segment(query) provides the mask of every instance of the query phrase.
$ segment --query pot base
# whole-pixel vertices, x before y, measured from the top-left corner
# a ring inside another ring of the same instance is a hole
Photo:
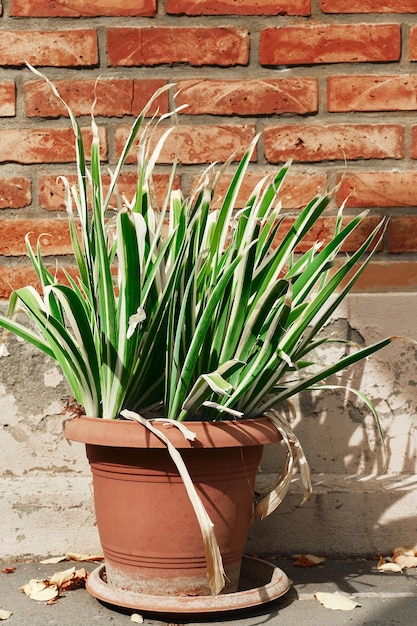
[[[268,603],[284,595],[290,588],[291,582],[283,571],[265,560],[244,556],[243,558],[239,588],[237,592],[222,594],[215,596],[170,596],[133,593],[112,588],[104,581],[105,565],[101,565],[89,575],[86,586],[88,591],[91,595],[104,602],[115,606],[143,611],[149,613],[184,614],[198,614],[224,612],[249,608]]]

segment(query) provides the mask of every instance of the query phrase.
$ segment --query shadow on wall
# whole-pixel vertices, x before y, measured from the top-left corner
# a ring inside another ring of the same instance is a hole
[[[360,477],[381,476],[384,472],[400,474],[417,474],[417,388],[414,380],[417,351],[415,346],[405,341],[398,340],[370,358],[357,364],[328,381],[327,385],[335,385],[335,389],[302,394],[298,408],[298,418],[294,425],[298,436],[307,449],[311,466],[313,472],[342,473]],[[341,336],[340,327],[345,326],[343,336],[350,341],[361,345],[368,344],[359,333],[351,328],[345,319],[341,319],[336,322],[338,329],[337,336]],[[331,360],[345,355],[345,349],[336,346],[324,349],[321,356],[325,362],[327,350],[331,351]],[[371,402],[376,412],[376,417],[364,398]],[[358,395],[349,389],[356,389],[363,395]]]
[[[416,347],[408,342],[398,341],[326,383],[336,385],[337,389],[303,393],[294,407],[296,415],[293,426],[310,464],[313,480],[313,495],[304,506],[300,507],[302,495],[300,481],[296,478],[289,494],[273,516],[261,522],[256,521],[249,547],[255,549],[258,542],[265,553],[275,548],[282,555],[309,552],[331,555],[349,555],[374,556],[380,553],[389,554],[396,545],[417,545],[417,518],[414,511],[417,498],[417,389],[415,382]],[[282,452],[271,446],[265,453],[262,466],[268,483],[282,461]],[[335,334],[360,344],[373,342],[350,327],[344,318],[334,321]],[[347,390],[346,386],[358,389],[372,401],[377,411],[385,442],[385,455],[374,416],[362,398]],[[336,345],[320,352],[320,359],[325,362],[327,352],[332,361],[344,355],[345,347]]]

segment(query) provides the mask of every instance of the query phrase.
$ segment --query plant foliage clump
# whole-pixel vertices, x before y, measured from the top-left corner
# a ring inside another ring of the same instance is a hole
[[[78,183],[71,187],[65,178],[66,202],[73,252],[78,271],[77,279],[67,272],[62,282],[46,268],[39,241],[35,249],[27,236],[27,250],[41,286],[40,292],[29,286],[16,290],[11,296],[8,314],[0,319],[0,325],[33,344],[59,363],[78,403],[84,407],[87,415],[111,419],[119,417],[124,408],[146,415],[161,415],[173,420],[216,419],[258,416],[303,390],[317,388],[327,377],[383,347],[390,339],[357,350],[333,364],[319,368],[311,361],[311,353],[320,345],[332,340],[321,332],[328,319],[354,284],[382,237],[384,226],[381,222],[352,255],[339,257],[345,241],[364,219],[364,212],[345,223],[340,210],[332,239],[322,246],[314,242],[304,254],[296,254],[330,202],[331,191],[315,196],[294,220],[285,219],[280,210],[279,192],[290,165],[284,165],[272,177],[263,179],[253,190],[241,211],[235,207],[256,142],[251,143],[236,169],[219,208],[212,208],[216,190],[227,167],[211,166],[204,171],[195,190],[186,198],[175,187],[175,163],[160,206],[156,203],[153,183],[155,166],[167,137],[177,129],[163,118],[145,118],[159,90],[132,126],[127,141],[107,186],[100,158],[99,131],[92,115],[91,159],[87,167],[85,146],[78,121],[69,109],[76,142]],[[137,154],[137,179],[135,196],[127,201],[117,187],[124,162],[133,148]],[[19,306],[35,324],[35,331],[17,322],[13,316]]]

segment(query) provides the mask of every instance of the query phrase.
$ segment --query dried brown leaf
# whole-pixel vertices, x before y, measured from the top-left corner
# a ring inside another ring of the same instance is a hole
[[[0,621],[3,621],[9,619],[13,613],[13,612],[5,610],[6,609],[0,609]]]
[[[320,557],[309,554],[304,555],[296,555],[293,565],[301,567],[311,567],[316,566],[326,561],[325,557]]]
[[[31,579],[30,581],[19,588],[19,590],[23,592],[28,596],[29,596],[33,593],[40,591],[46,588],[47,586],[44,581],[39,580],[35,579]]]
[[[401,554],[407,556],[417,556],[417,552],[416,547],[403,546],[394,548],[393,553],[394,558],[397,554]]]
[[[314,597],[326,608],[334,610],[344,610],[342,611],[352,610],[355,608],[360,606],[358,603],[343,595],[339,592],[330,593],[326,592],[317,592]]]
[[[14,573],[16,571],[16,567],[6,567],[1,570],[3,572],[1,573],[9,574]]]
[[[396,564],[402,568],[413,568],[417,567],[417,556],[408,554],[395,553],[392,559],[392,563]]]
[[[30,599],[40,602],[47,602],[58,596],[59,594],[58,588],[54,585],[49,585],[49,581],[43,581],[32,579],[20,588]]]
[[[84,586],[88,575],[85,569],[83,568],[75,570],[75,566],[69,569],[64,571],[54,573],[50,578],[49,583],[57,586],[60,591],[67,591],[76,589]]]
[[[63,583],[60,588],[63,591],[67,591],[77,589],[85,586],[86,581],[88,576],[88,572],[83,568],[75,571],[73,577],[69,580]]]
[[[377,567],[378,571],[386,572],[397,573],[402,571],[402,567],[398,564],[388,561],[382,557],[381,556],[378,562]]]
[[[104,556],[102,555],[87,554],[79,553],[68,553],[66,556],[67,559],[71,561],[90,562],[100,562],[104,561]]]
[[[67,581],[70,580],[75,572],[75,567],[73,567],[64,571],[56,572],[50,577],[49,582],[50,584],[54,584],[58,587],[61,587],[62,584]]]
[[[67,559],[67,558],[64,554],[64,556],[51,557],[40,561],[41,564],[56,564],[60,562],[68,560]]]

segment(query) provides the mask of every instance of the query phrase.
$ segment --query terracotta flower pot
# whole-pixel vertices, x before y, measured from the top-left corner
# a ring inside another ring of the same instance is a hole
[[[207,579],[205,554],[200,528],[183,483],[164,443],[137,422],[78,417],[67,422],[64,433],[68,439],[85,443],[92,472],[97,523],[105,559],[107,582],[112,588],[154,595],[210,595]],[[187,441],[177,428],[154,423],[179,450],[199,495],[213,523],[228,581],[223,593],[237,591],[242,558],[253,513],[254,483],[264,444],[279,441],[281,437],[267,418],[234,422],[190,422],[186,425],[198,436],[194,442]]]

